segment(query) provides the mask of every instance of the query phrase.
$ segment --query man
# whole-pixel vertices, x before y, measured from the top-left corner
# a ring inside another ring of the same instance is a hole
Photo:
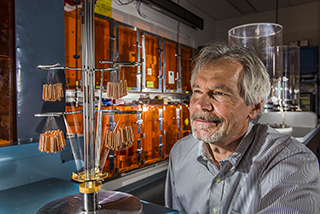
[[[180,214],[233,213],[249,214],[254,213],[291,213],[311,214],[319,213],[320,187],[319,167],[317,158],[307,147],[288,135],[281,134],[270,127],[265,125],[250,123],[258,114],[264,101],[268,96],[270,88],[269,77],[263,64],[252,49],[223,43],[211,42],[201,50],[196,60],[191,79],[193,93],[190,102],[190,113],[192,128],[192,134],[178,141],[171,150],[167,176],[165,196],[166,206],[180,211]]]

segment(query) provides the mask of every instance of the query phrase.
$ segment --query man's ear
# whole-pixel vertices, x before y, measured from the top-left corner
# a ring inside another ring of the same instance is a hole
[[[251,108],[249,112],[249,116],[248,114],[249,119],[254,119],[258,114],[261,109],[262,105],[262,102],[257,103],[259,104],[253,104],[252,103]]]

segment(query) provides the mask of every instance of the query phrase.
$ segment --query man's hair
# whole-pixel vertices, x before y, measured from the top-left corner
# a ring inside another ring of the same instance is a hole
[[[264,65],[255,52],[254,48],[250,47],[245,47],[235,44],[229,44],[225,42],[219,41],[213,41],[208,43],[201,49],[199,53],[196,57],[193,66],[191,77],[191,85],[192,87],[197,73],[207,68],[218,59],[231,59],[236,61],[242,64],[244,72],[240,78],[238,87],[241,96],[245,99],[246,105],[257,104],[261,102],[261,101],[265,102],[270,92],[270,79],[268,74]]]

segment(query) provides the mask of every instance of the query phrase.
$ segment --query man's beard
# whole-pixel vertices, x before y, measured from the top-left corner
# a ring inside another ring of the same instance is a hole
[[[192,115],[191,116],[191,121],[192,131],[193,137],[197,139],[197,140],[201,140],[207,143],[212,143],[216,142],[221,139],[223,135],[223,131],[221,127],[222,122],[223,124],[223,119],[220,118],[216,116],[211,115],[207,113],[196,113]],[[195,120],[198,119],[206,121],[215,123],[216,126],[220,125],[220,128],[217,130],[213,132],[209,132],[212,125],[210,126],[203,124],[205,125],[201,125],[196,128],[193,125],[193,121]],[[207,133],[205,134],[201,134],[200,132],[196,132],[199,130],[202,130]]]

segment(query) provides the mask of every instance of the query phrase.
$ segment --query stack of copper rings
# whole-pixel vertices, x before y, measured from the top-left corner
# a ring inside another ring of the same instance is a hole
[[[112,82],[108,82],[107,85],[107,97],[115,99],[117,99],[127,95],[127,80],[122,80],[118,83]]]
[[[42,152],[52,153],[56,153],[62,151],[64,148],[66,144],[63,132],[60,130],[54,130],[52,131],[47,131],[45,132],[46,133],[40,134],[39,145],[39,150]]]
[[[63,91],[62,83],[58,83],[54,84],[44,84],[43,87],[42,99],[46,101],[51,101],[53,102],[59,100],[57,101],[61,101],[61,98],[64,96]]]
[[[106,139],[105,146],[111,149],[118,150],[116,151],[126,150],[132,147],[134,140],[134,136],[133,131],[131,126],[126,126],[125,128],[119,127],[117,131],[115,132],[114,132],[107,130],[106,133]]]

